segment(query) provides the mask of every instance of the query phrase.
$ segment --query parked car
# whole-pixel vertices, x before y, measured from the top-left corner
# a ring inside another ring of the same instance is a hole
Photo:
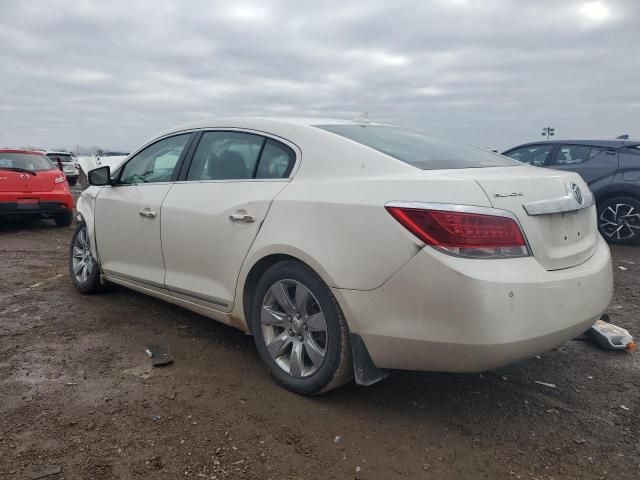
[[[79,164],[73,155],[69,152],[47,151],[46,153],[47,157],[52,160],[54,164],[58,165],[58,161],[62,165],[63,171],[70,186],[76,185],[79,175]]]
[[[587,330],[607,307],[613,290],[609,248],[597,231],[593,196],[579,175],[534,168],[494,153],[391,126],[321,119],[232,118],[199,122],[169,131],[138,149],[114,172],[107,165],[89,172],[90,187],[78,199],[79,222],[70,249],[70,276],[79,292],[94,293],[105,280],[172,302],[253,334],[259,355],[276,382],[297,393],[318,394],[354,379],[366,386],[386,376],[387,368],[477,373],[541,353]]]
[[[595,196],[598,207],[598,224],[600,232],[609,242],[624,244],[640,244],[640,142],[627,140],[609,140],[603,141],[585,140],[569,141],[558,140],[525,144],[508,150],[502,154],[531,165],[579,173],[587,183]]]
[[[53,218],[56,224],[60,226],[67,226],[71,224],[73,217],[73,199],[64,175],[50,159],[40,152],[24,150],[0,149],[0,216],[17,215],[35,215],[47,218]]]

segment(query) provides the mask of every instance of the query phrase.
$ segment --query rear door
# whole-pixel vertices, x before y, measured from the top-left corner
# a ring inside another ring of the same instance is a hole
[[[560,144],[555,152],[549,166],[555,169],[575,172],[579,173],[588,184],[592,184],[608,177],[608,184],[612,181],[615,173],[618,168],[618,155],[616,150],[607,147],[573,144]]]
[[[123,167],[116,185],[103,187],[96,200],[95,213],[95,226],[96,244],[101,263],[105,273],[126,279],[144,282],[154,286],[162,286],[164,279],[164,263],[160,241],[161,207],[162,202],[172,186],[186,153],[192,134],[188,133],[164,138],[150,145],[131,158]]]
[[[230,131],[208,131],[202,133],[187,171],[169,192],[162,206],[162,245],[166,266],[165,286],[171,291],[198,299],[221,311],[230,311],[233,305],[237,277],[247,253],[259,230],[273,199],[286,185],[297,157],[292,147],[281,142],[248,132]]]

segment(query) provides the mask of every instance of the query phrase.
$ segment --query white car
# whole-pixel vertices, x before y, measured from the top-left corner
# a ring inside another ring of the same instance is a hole
[[[72,186],[76,184],[79,176],[79,165],[77,160],[70,152],[54,151],[46,151],[45,154],[56,166],[61,166],[64,173],[69,184]]]
[[[96,292],[106,280],[166,300],[253,334],[259,355],[276,381],[292,391],[317,395],[355,378],[357,384],[372,384],[385,376],[389,368],[470,373],[492,369],[544,352],[586,331],[607,307],[613,291],[609,248],[597,231],[593,196],[578,174],[534,168],[482,149],[439,139],[394,126],[325,119],[224,118],[191,124],[168,131],[131,154],[115,172],[104,166],[89,173],[91,185],[78,200],[79,222],[71,244],[70,267],[74,284],[82,293]]]

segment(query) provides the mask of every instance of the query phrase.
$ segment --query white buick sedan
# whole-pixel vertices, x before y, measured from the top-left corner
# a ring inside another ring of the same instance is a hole
[[[587,330],[606,308],[613,290],[609,248],[597,232],[593,195],[579,175],[528,166],[491,152],[393,126],[326,119],[224,118],[191,124],[170,130],[129,155],[116,171],[104,166],[89,172],[90,185],[77,202],[78,222],[70,252],[71,278],[79,291],[92,294],[108,281],[160,298],[253,334],[259,355],[274,379],[286,388],[304,394],[322,393],[355,378],[356,383],[367,386],[383,378],[390,368],[470,373],[491,369],[539,354]]]

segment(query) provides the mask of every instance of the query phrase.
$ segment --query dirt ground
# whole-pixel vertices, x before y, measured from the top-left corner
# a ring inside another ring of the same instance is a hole
[[[0,222],[0,478],[36,478],[48,472],[55,479],[167,478],[246,479],[395,479],[414,478],[561,479],[640,478],[640,354],[604,351],[585,341],[575,340],[541,356],[494,372],[464,375],[398,372],[369,389],[350,385],[318,398],[307,398],[286,392],[271,381],[255,353],[251,337],[190,312],[117,286],[98,296],[81,296],[72,288],[67,271],[67,254],[72,228],[57,228],[50,220]],[[612,321],[640,336],[640,248],[613,248],[616,291],[609,312]],[[144,350],[152,342],[168,347],[176,361],[168,367],[152,368]],[[555,383],[555,389],[535,382]]]

